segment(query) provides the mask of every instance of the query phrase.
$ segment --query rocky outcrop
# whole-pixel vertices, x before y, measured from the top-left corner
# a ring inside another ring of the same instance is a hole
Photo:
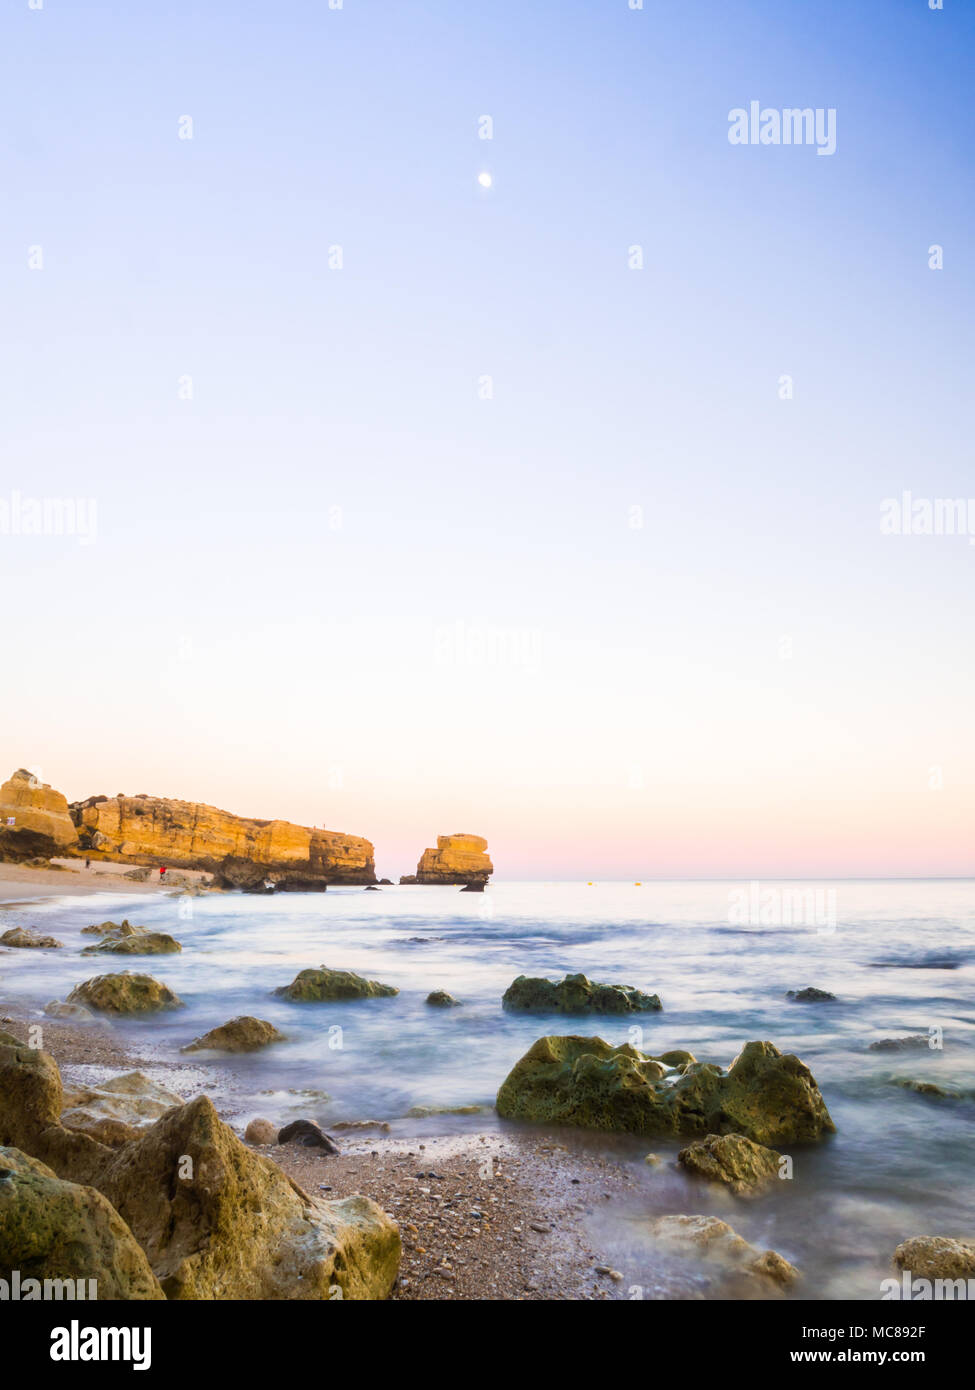
[[[103,1195],[92,1188],[61,1180],[47,1165],[12,1146],[0,1148],[0,1277],[9,1282],[16,1270],[22,1297],[26,1296],[26,1280],[50,1281],[48,1297],[74,1297],[75,1288],[67,1295],[65,1281],[86,1280],[81,1297],[103,1300],[160,1300],[165,1297],[144,1253],[127,1226]]]
[[[598,1038],[551,1036],[539,1039],[514,1067],[497,1094],[497,1111],[503,1118],[641,1134],[742,1134],[759,1144],[812,1141],[836,1130],[811,1072],[796,1056],[782,1054],[771,1042],[749,1042],[727,1070],[694,1060],[674,1062],[672,1053],[656,1059],[627,1044],[615,1048]]]
[[[284,1036],[270,1023],[252,1016],[239,1016],[210,1031],[181,1048],[182,1053],[188,1053],[206,1050],[216,1050],[234,1053],[252,1052],[273,1043],[284,1041]]]
[[[651,1225],[651,1233],[660,1241],[676,1250],[685,1249],[717,1263],[727,1275],[785,1288],[797,1282],[800,1277],[799,1271],[779,1254],[771,1250],[760,1251],[742,1237],[728,1224],[714,1217],[702,1215],[669,1215],[657,1219]]]
[[[975,1240],[943,1236],[920,1236],[903,1241],[894,1251],[893,1260],[895,1267],[908,1272],[916,1279],[975,1279]]]
[[[358,1196],[327,1203],[310,1197],[268,1159],[249,1150],[219,1118],[207,1097],[201,1097],[165,1115],[139,1140],[120,1150],[97,1184],[131,1229],[170,1299],[384,1299],[388,1294],[399,1270],[400,1242],[398,1228],[372,1200]]]
[[[320,1149],[329,1154],[337,1154],[341,1151],[331,1136],[326,1134],[316,1122],[305,1119],[300,1119],[290,1123],[281,1129],[277,1135],[277,1144],[284,1145],[290,1143],[298,1143],[305,1147]]]
[[[41,935],[23,928],[12,928],[0,935],[0,943],[9,947],[28,949],[53,949],[62,948],[64,943],[50,936]]]
[[[82,848],[115,860],[203,869],[216,874],[221,886],[249,886],[235,879],[248,872],[255,888],[267,878],[285,887],[302,878],[317,888],[324,883],[371,883],[375,881],[373,844],[360,837],[298,825],[286,821],[247,819],[205,804],[144,795],[94,797],[70,807]]]
[[[387,1297],[397,1274],[400,1250],[399,1228],[372,1202],[358,1195],[335,1203],[310,1198],[273,1163],[251,1153],[219,1118],[207,1097],[166,1109],[159,1119],[116,1149],[61,1124],[64,1095],[58,1068],[50,1055],[20,1046],[8,1035],[0,1035],[0,1145],[39,1160],[51,1170],[50,1178],[97,1188],[130,1230],[167,1296],[178,1299],[377,1299]],[[120,1100],[149,1102],[144,1076],[116,1078]],[[130,1250],[119,1253],[119,1289],[133,1256]],[[35,1215],[35,1249],[46,1226],[41,1203]],[[7,1180],[0,1183],[0,1201],[6,1194]],[[5,1235],[0,1207],[0,1243]]]
[[[84,948],[81,954],[85,956],[110,954],[123,955],[156,955],[181,953],[182,949],[181,943],[167,933],[140,931],[116,938],[104,939],[97,944]]]
[[[96,1087],[78,1087],[64,1090],[60,1122],[64,1127],[88,1135],[109,1147],[116,1147],[139,1136],[141,1132],[169,1109],[183,1104],[183,1097],[135,1070],[111,1079]]]
[[[448,992],[443,990],[436,990],[429,993],[425,1002],[429,1005],[435,1007],[447,1008],[459,1006],[460,1001]]]
[[[0,788],[0,857],[16,860],[62,853],[73,850],[78,844],[78,834],[65,797],[24,769],[18,769]]]
[[[82,929],[82,934],[97,935],[107,939],[117,939],[133,936],[144,933],[147,929],[143,927],[133,926],[124,918],[120,925],[110,921],[105,921],[99,924],[93,924]]]
[[[836,996],[830,992],[814,987],[806,987],[797,991],[792,990],[788,991],[786,997],[794,1002],[824,1002],[835,1001]]]
[[[70,993],[67,1002],[81,1004],[98,1013],[113,1015],[133,1015],[183,1007],[183,1003],[169,987],[148,975],[127,971],[94,977],[74,987]]]
[[[353,972],[331,969],[323,966],[318,969],[307,969],[299,973],[290,985],[279,987],[274,991],[275,995],[297,1002],[315,1002],[349,1000],[395,996],[399,993],[398,989],[363,977]]]
[[[493,872],[493,865],[486,852],[488,843],[484,838],[470,834],[459,833],[438,837],[436,849],[429,848],[424,851],[418,864],[416,874],[401,877],[400,883],[435,884],[483,884]]]
[[[574,1014],[596,1013],[617,1014],[662,1010],[659,996],[646,994],[629,985],[592,983],[584,974],[565,975],[563,980],[555,982],[545,978],[520,976],[509,986],[502,998],[503,1008],[514,1011]]]
[[[760,1193],[778,1177],[781,1155],[774,1150],[755,1143],[739,1134],[716,1135],[710,1134],[702,1141],[697,1141],[678,1152],[678,1161],[687,1171],[699,1177],[724,1184],[737,1196],[751,1196]]]

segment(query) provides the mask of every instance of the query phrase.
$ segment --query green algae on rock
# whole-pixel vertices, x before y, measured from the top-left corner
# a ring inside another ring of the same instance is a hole
[[[27,1279],[50,1283],[55,1298],[76,1296],[65,1292],[66,1281],[92,1281],[88,1296],[103,1300],[161,1300],[165,1297],[144,1253],[126,1224],[105,1197],[91,1187],[62,1180],[45,1164],[12,1146],[0,1148],[0,1270],[7,1277],[13,1269],[19,1271],[22,1293]]]
[[[165,932],[135,932],[131,934],[103,940],[97,944],[84,948],[82,955],[86,956],[106,954],[129,955],[155,955],[181,953],[182,944]]]
[[[719,1135],[710,1134],[679,1151],[678,1161],[688,1172],[705,1179],[725,1184],[736,1196],[755,1196],[767,1187],[779,1176],[781,1155],[774,1150],[756,1143],[741,1134]]]
[[[538,1039],[511,1071],[497,1094],[497,1110],[503,1118],[646,1135],[739,1133],[759,1144],[812,1141],[836,1130],[811,1072],[796,1056],[782,1054],[771,1042],[748,1042],[726,1072],[717,1065],[693,1061],[671,1066],[626,1044],[615,1048],[597,1037],[549,1036]]]
[[[234,1053],[251,1052],[273,1043],[284,1041],[284,1036],[270,1022],[251,1016],[241,1016],[232,1019],[208,1032],[180,1049],[184,1053],[206,1050],[216,1050]]]
[[[582,973],[565,976],[562,981],[553,981],[546,978],[518,976],[503,994],[502,1005],[511,1011],[560,1013],[567,1014],[596,1013],[621,1014],[661,1010],[662,1006],[658,996],[645,994],[632,986],[592,982]]]
[[[127,1015],[165,1010],[183,1007],[183,1003],[169,987],[148,975],[126,971],[94,977],[74,987],[68,996],[67,1003],[79,1003],[97,1012],[113,1015]]]
[[[394,987],[370,980],[350,971],[334,970],[323,966],[318,969],[308,969],[301,971],[289,985],[280,987],[273,991],[275,995],[297,1002],[313,1002],[351,1000],[396,996],[400,991]]]
[[[460,1005],[460,1001],[448,992],[444,990],[433,990],[426,998],[425,1003],[433,1007],[446,1007],[444,1008],[456,1007]]]

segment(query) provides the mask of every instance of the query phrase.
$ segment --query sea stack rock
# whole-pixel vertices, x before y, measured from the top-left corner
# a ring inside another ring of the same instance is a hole
[[[75,849],[78,844],[78,836],[65,796],[39,780],[29,770],[19,769],[0,788],[0,858],[23,859],[61,853]]]
[[[215,874],[221,887],[260,889],[267,878],[277,887],[306,891],[329,883],[372,884],[376,879],[373,844],[364,838],[281,821],[244,818],[205,804],[144,795],[129,797],[120,794],[114,797],[97,796],[71,805],[70,809],[81,850],[126,862],[202,869]]]
[[[479,836],[465,833],[438,836],[436,849],[429,848],[424,851],[418,864],[416,874],[402,877],[400,883],[471,885],[483,885],[493,872],[493,865],[487,853],[487,840]]]

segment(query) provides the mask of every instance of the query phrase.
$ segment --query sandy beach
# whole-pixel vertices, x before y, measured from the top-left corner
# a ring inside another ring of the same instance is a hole
[[[88,870],[83,859],[52,860],[53,868],[36,868],[14,863],[0,862],[0,903],[8,905],[64,895],[74,896],[108,892],[123,893],[127,895],[159,894],[171,890],[171,885],[183,881],[196,883],[208,877],[203,871],[182,868],[174,872],[170,882],[161,887],[156,872],[145,882],[126,877],[132,870],[132,865],[93,860]]]

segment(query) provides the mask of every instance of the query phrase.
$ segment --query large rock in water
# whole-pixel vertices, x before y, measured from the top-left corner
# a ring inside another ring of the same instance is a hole
[[[25,1280],[51,1281],[49,1296],[64,1296],[64,1280],[95,1281],[96,1288],[85,1287],[82,1297],[103,1300],[162,1300],[164,1295],[145,1255],[129,1229],[104,1196],[92,1188],[62,1180],[45,1164],[13,1147],[0,1147],[0,1278],[10,1281],[14,1271],[19,1273],[22,1297]]]
[[[71,814],[78,829],[81,846],[115,859],[149,862],[218,872],[226,859],[248,861],[257,867],[257,878],[302,873],[309,882],[370,883],[376,881],[373,844],[360,837],[303,826],[279,820],[260,820],[241,817],[206,804],[146,796],[119,797],[94,797],[71,805]]]
[[[250,1151],[218,1117],[210,1100],[203,1096],[165,1115],[140,1139],[120,1150],[97,1184],[133,1231],[169,1299],[384,1299],[388,1294],[399,1270],[400,1238],[396,1224],[371,1200],[357,1196],[334,1202],[318,1201],[301,1190],[273,1162]]]
[[[415,875],[402,877],[400,881],[422,884],[455,884],[484,883],[493,872],[493,864],[487,854],[487,840],[479,836],[461,833],[438,837],[436,849],[429,848],[424,851],[419,861]]]
[[[0,943],[7,946],[18,948],[51,949],[63,948],[64,943],[50,936],[44,936],[23,928],[11,928],[0,936]]]
[[[738,1196],[755,1196],[778,1178],[781,1155],[774,1150],[758,1144],[740,1134],[715,1135],[711,1134],[702,1141],[696,1141],[679,1152],[678,1161],[685,1169],[696,1176],[725,1184]]]
[[[252,1016],[241,1016],[230,1020],[181,1048],[182,1053],[187,1053],[205,1050],[217,1050],[235,1053],[243,1053],[257,1050],[272,1043],[284,1041],[284,1036],[270,1023]]]
[[[146,974],[124,971],[95,977],[74,987],[68,996],[67,1002],[81,1004],[96,1012],[112,1015],[130,1015],[155,1012],[183,1007],[183,1003],[169,987]]]
[[[715,1263],[729,1276],[749,1282],[757,1280],[770,1286],[788,1287],[800,1279],[799,1271],[786,1259],[773,1250],[760,1251],[741,1236],[728,1224],[711,1215],[666,1215],[651,1223],[652,1234],[660,1241],[678,1251],[684,1249]]]
[[[94,945],[84,948],[81,954],[85,956],[109,954],[126,955],[156,955],[180,953],[182,949],[181,943],[167,933],[143,931],[139,931],[117,937],[109,937]]]
[[[616,1048],[598,1038],[552,1036],[540,1038],[513,1068],[497,1094],[497,1112],[504,1118],[647,1135],[740,1133],[759,1144],[812,1141],[836,1130],[811,1072],[796,1056],[784,1055],[770,1042],[749,1042],[726,1071],[715,1065],[685,1060],[669,1066],[674,1057],[653,1058],[626,1044]]]
[[[659,996],[646,994],[631,986],[591,982],[584,974],[565,975],[563,981],[555,982],[545,978],[518,976],[501,997],[504,1008],[515,1011],[560,1013],[567,1014],[600,1013],[622,1014],[643,1011],[659,1011],[662,1007]]]
[[[48,856],[72,850],[78,845],[78,836],[65,796],[42,783],[27,770],[19,768],[0,788],[0,858],[25,859],[40,855]]]
[[[894,1251],[893,1262],[897,1268],[908,1271],[915,1279],[975,1279],[975,1240],[943,1236],[920,1236],[903,1241]]]
[[[331,969],[323,966],[318,969],[307,969],[299,973],[291,984],[277,988],[274,992],[278,996],[297,1002],[315,1002],[349,1000],[394,996],[399,993],[398,989],[363,977],[353,972]]]

